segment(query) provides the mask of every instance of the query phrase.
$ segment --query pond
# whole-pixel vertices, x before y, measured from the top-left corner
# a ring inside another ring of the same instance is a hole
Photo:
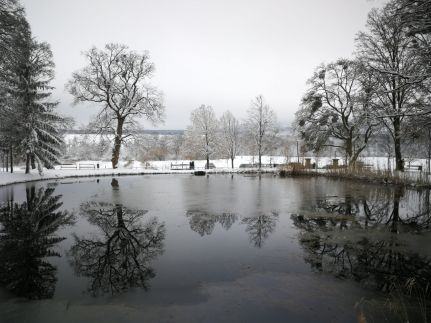
[[[322,178],[281,178],[270,175],[265,176],[219,175],[200,177],[188,175],[157,175],[153,176],[131,176],[72,179],[22,184],[0,188],[0,322],[196,322],[320,322],[397,321],[424,322],[430,318],[431,238],[430,192],[409,190]]]

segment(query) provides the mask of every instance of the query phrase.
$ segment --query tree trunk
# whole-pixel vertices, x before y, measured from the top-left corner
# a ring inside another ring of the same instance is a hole
[[[402,158],[401,145],[401,138],[400,121],[399,117],[395,117],[394,122],[393,120],[394,132],[394,148],[395,152],[396,170],[399,171],[404,171],[404,163]]]
[[[13,173],[13,149],[11,144],[10,149],[10,172]]]
[[[297,163],[299,164],[300,163],[299,156],[299,145],[298,141],[296,141],[296,145],[297,157]]]
[[[349,167],[354,165],[354,161],[352,161],[353,154],[352,150],[352,139],[350,138],[346,140],[346,155],[345,162],[347,166],[347,161],[349,161]]]
[[[261,168],[261,162],[262,156],[261,147],[259,147],[258,152],[258,163],[259,167],[258,165],[259,171]]]
[[[26,166],[25,173],[28,174],[30,173],[30,155],[28,154],[26,154]]]
[[[26,197],[27,205],[30,206],[32,205],[32,201],[34,200],[36,194],[36,190],[34,185],[29,186],[31,187],[26,187]]]
[[[125,226],[124,220],[123,217],[123,209],[121,205],[118,204],[115,206],[117,219],[117,224],[118,228],[124,228]]]
[[[429,175],[431,172],[431,149],[429,146],[428,148],[428,158],[427,163],[428,161],[427,165],[428,163],[427,167],[428,169],[427,171]]]
[[[350,159],[349,164],[350,164],[354,165],[359,157],[360,153],[364,150],[366,146],[364,144],[364,146],[355,151],[355,152],[351,158]]]
[[[428,139],[427,137],[428,145],[428,174],[430,174],[431,172],[431,131],[429,128],[428,133]]]
[[[6,172],[9,172],[9,155],[7,151],[5,158],[6,158]]]
[[[231,166],[233,170],[234,167],[234,156],[231,156]]]
[[[396,188],[395,188],[393,204],[392,219],[391,231],[394,233],[398,232],[398,223],[400,219],[399,218],[399,212],[400,200],[404,194],[403,188],[402,187],[398,187]]]
[[[211,168],[209,166],[209,156],[207,153],[206,158],[206,164],[205,168],[207,169]]]
[[[114,145],[113,149],[111,163],[112,161],[112,166],[115,170],[118,166],[118,164],[121,147],[123,130],[124,120],[125,119],[119,118],[117,120],[117,127],[114,141]]]
[[[35,154],[32,154],[30,159],[31,163],[31,168],[34,169],[36,168],[35,160],[34,155]]]

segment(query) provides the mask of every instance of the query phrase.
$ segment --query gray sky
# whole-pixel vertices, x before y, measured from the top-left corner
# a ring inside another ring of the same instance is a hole
[[[55,98],[60,100],[60,111],[75,118],[78,124],[88,122],[90,116],[96,113],[98,107],[86,105],[71,106],[72,97],[63,89],[72,72],[86,65],[81,53],[94,45],[100,47],[109,42],[123,43],[136,51],[148,50],[157,68],[152,83],[165,93],[166,124],[156,127],[147,124],[147,128],[182,129],[189,123],[190,112],[202,104],[212,105],[219,117],[227,108],[240,119],[244,118],[251,101],[257,94],[263,94],[269,104],[276,112],[281,123],[286,124],[291,122],[306,87],[306,81],[319,63],[332,61],[340,57],[349,57],[354,50],[354,37],[359,30],[364,30],[367,14],[371,8],[381,6],[384,0],[120,0],[22,0],[34,35],[40,41],[46,41],[51,44],[56,65]]]

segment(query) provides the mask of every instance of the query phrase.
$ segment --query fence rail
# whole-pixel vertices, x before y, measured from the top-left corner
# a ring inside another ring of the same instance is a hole
[[[186,163],[174,164],[172,163],[170,164],[171,170],[188,170],[192,169],[190,163]]]
[[[78,169],[76,164],[62,164],[61,166],[60,164],[60,169]]]
[[[78,164],[78,169],[96,169],[96,165],[94,164],[80,164],[82,163]]]

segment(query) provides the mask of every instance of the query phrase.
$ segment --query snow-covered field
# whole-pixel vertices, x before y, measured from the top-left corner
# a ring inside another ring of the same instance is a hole
[[[0,186],[5,185],[39,180],[56,179],[71,177],[104,176],[159,174],[190,174],[194,171],[188,170],[171,170],[171,165],[185,164],[189,164],[190,160],[181,160],[151,161],[144,163],[137,161],[120,161],[118,169],[113,169],[110,161],[81,160],[82,161],[66,165],[57,165],[55,169],[45,170],[41,176],[34,170],[29,174],[24,174],[24,167],[15,167],[13,174],[4,171],[0,171]],[[214,164],[215,168],[207,171],[209,173],[239,173],[251,170],[245,166],[240,168],[241,164],[256,164],[258,160],[256,156],[238,156],[234,162],[234,169],[230,168],[231,164],[230,160],[224,159],[210,160],[210,163]],[[371,166],[375,169],[388,169],[388,159],[385,157],[368,157],[360,159],[366,164]],[[297,157],[288,158],[281,156],[262,156],[262,163],[268,165],[279,164],[283,164],[287,162],[298,162]],[[321,157],[319,158],[311,158],[311,163],[317,163],[318,167],[323,167],[332,163],[332,158],[328,157]],[[195,160],[195,170],[201,170],[205,169],[206,160]],[[426,159],[418,159],[411,162],[411,165],[420,165],[426,170]],[[268,168],[267,171],[271,172],[276,171],[276,168]],[[389,163],[392,170],[394,162],[392,159]],[[344,161],[340,159],[338,164],[343,165]],[[303,159],[298,159],[302,163]],[[416,170],[411,172],[418,173]]]

